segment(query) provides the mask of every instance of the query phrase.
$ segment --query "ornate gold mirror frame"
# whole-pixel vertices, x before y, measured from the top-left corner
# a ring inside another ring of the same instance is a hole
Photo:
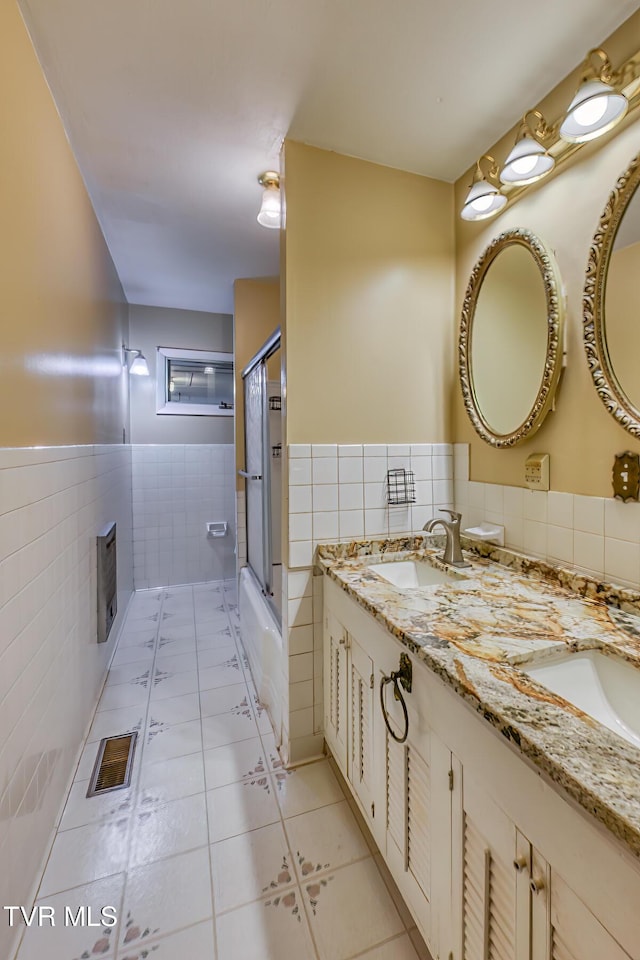
[[[497,448],[511,447],[529,437],[539,428],[552,405],[562,370],[564,318],[564,306],[559,272],[554,257],[537,236],[527,229],[516,228],[503,232],[487,247],[473,269],[464,298],[461,317],[459,340],[459,375],[465,408],[476,431],[483,440]],[[496,258],[504,249],[513,244],[524,246],[532,256],[540,272],[544,287],[547,310],[547,341],[546,358],[537,395],[528,415],[522,423],[510,433],[498,434],[489,424],[483,415],[475,392],[471,363],[471,343],[474,315],[479,294],[488,270]]]
[[[621,426],[634,436],[640,438],[640,411],[636,408],[622,388],[614,372],[606,343],[605,293],[607,276],[612,249],[620,222],[640,182],[640,154],[635,157],[610,194],[591,244],[586,272],[583,300],[583,339],[589,367],[598,395],[608,411]]]

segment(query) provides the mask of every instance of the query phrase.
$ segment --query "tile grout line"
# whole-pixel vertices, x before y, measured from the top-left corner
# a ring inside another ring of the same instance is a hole
[[[158,617],[153,657],[150,669],[146,708],[140,733],[141,745],[138,762],[138,770],[135,785],[135,793],[128,827],[127,848],[124,871],[124,881],[121,899],[121,907],[120,920],[114,953],[114,960],[117,960],[120,951],[123,914],[128,890],[131,855],[134,841],[133,829],[138,808],[138,804],[144,753],[149,715],[152,685],[155,669],[165,596],[165,589],[160,587]],[[118,647],[120,642],[119,636]]]
[[[200,720],[202,768],[204,787],[205,812],[207,832],[207,852],[209,875],[211,908],[212,914],[211,920],[214,951],[214,957],[218,956],[217,924],[216,919],[214,880],[213,876],[212,853],[211,832],[209,818],[209,806],[207,798],[207,785],[204,752],[204,737],[202,727],[202,691],[200,687],[200,657],[197,639],[197,630],[195,612],[195,597],[192,586],[194,637],[196,652],[196,667],[198,683],[198,699]]]

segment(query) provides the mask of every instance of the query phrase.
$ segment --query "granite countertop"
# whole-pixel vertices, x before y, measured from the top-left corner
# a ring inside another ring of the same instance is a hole
[[[408,648],[579,805],[598,820],[636,856],[640,858],[640,750],[522,672],[517,666],[538,663],[561,652],[596,649],[629,662],[640,670],[640,593],[606,584],[503,549],[464,539],[465,557],[472,564],[444,585],[405,589],[394,586],[370,569],[370,564],[403,559],[428,559],[436,568],[447,569],[438,559],[442,537],[417,537],[318,546],[317,561],[325,573]]]

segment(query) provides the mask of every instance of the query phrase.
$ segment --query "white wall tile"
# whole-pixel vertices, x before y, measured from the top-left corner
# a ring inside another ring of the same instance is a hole
[[[387,446],[387,457],[399,457],[406,458],[410,457],[411,451],[410,445],[406,444],[391,444]]]
[[[364,503],[365,509],[376,509],[386,506],[386,489],[384,484],[380,482],[373,483],[364,483]]]
[[[410,447],[411,457],[432,456],[432,444],[412,444]]]
[[[543,523],[547,522],[547,492],[526,489],[523,492],[523,515],[525,520],[531,520]]]
[[[338,454],[338,448],[336,444],[312,444],[312,458],[336,458]]]
[[[605,536],[637,543],[640,542],[640,503],[634,502],[624,502],[612,498],[605,501],[604,506],[604,528]]]
[[[504,511],[504,489],[502,485],[498,484],[485,484],[485,509],[490,512],[502,515]]]
[[[324,485],[319,485],[313,487],[313,512],[326,511],[334,511],[338,510],[338,484],[328,484]]]
[[[456,480],[469,481],[469,444],[463,443],[458,443],[453,445],[454,469],[454,477]]]
[[[476,507],[484,510],[485,500],[485,484],[475,481],[469,481],[467,490],[468,496],[468,503],[469,507]]]
[[[604,573],[604,536],[574,530],[574,566],[601,577]]]
[[[386,459],[387,455],[387,445],[382,445],[364,444],[364,456],[367,458],[373,457],[378,458],[382,457]]]
[[[301,486],[291,486],[289,489],[289,514],[310,512],[313,508],[312,501],[312,485],[303,485]]]
[[[338,480],[340,484],[355,483],[363,483],[363,457],[344,457],[339,460]]]
[[[547,495],[547,519],[549,524],[561,527],[572,529],[574,524],[573,511],[573,495],[565,492],[549,491]]]
[[[365,531],[365,535],[369,537],[388,534],[388,519],[386,509],[381,508],[375,509],[365,509],[364,513]]]
[[[290,541],[310,540],[312,537],[312,513],[300,513],[290,515],[289,520],[289,537]]]
[[[364,485],[361,483],[340,483],[338,493],[339,501],[339,507],[343,510],[362,509],[364,506]]]
[[[364,536],[364,511],[360,510],[353,510],[351,511],[340,511],[339,516],[340,539],[352,539]]]
[[[301,459],[289,460],[289,485],[306,485],[310,484],[312,480],[311,473],[311,466],[312,460],[302,458]]]
[[[574,495],[574,529],[588,533],[597,534],[601,536],[604,534],[604,500],[603,498]]]
[[[337,457],[326,456],[312,460],[312,481],[314,485],[321,484],[336,484],[338,480],[338,474]]]
[[[338,457],[363,457],[363,444],[342,444],[338,446]]]
[[[453,479],[453,458],[449,456],[434,455],[432,459],[433,463],[433,479],[436,480]]]
[[[542,558],[546,557],[547,549],[547,527],[546,523],[525,519],[524,522],[524,533],[523,540],[524,552],[536,557]]]
[[[573,550],[573,530],[566,527],[549,524],[547,530],[547,547],[548,557],[552,560],[571,565],[574,557]]]
[[[288,448],[288,453],[289,459],[307,458],[311,457],[311,444],[291,444]]]
[[[365,483],[372,482],[384,482],[387,471],[387,457],[367,457],[365,454],[364,465],[364,479]]]
[[[414,473],[416,481],[423,480],[431,480],[433,476],[433,458],[430,456],[411,456],[411,468]]]
[[[313,544],[311,540],[308,541],[297,541],[289,544],[289,567],[293,568],[302,567],[307,567],[311,565],[313,561]]]
[[[337,511],[328,511],[326,512],[317,512],[313,514],[313,537],[314,541],[332,540],[339,538],[339,515]]]
[[[524,517],[524,491],[522,487],[504,486],[503,490],[504,512],[512,517]]]
[[[611,538],[605,538],[604,567],[605,579],[625,585],[631,584],[637,587],[640,580],[640,544]]]

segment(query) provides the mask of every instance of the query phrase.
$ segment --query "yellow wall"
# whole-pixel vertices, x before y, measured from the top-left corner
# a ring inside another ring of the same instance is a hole
[[[448,184],[289,141],[285,142],[286,243],[285,253],[286,301],[287,443],[314,442],[433,442],[450,440],[448,409],[453,369],[453,294],[454,258],[453,187]]]
[[[244,447],[244,399],[241,373],[243,369],[268,338],[280,324],[280,283],[278,278],[236,279],[234,286],[234,316],[236,400],[235,399],[236,461],[237,469],[243,469],[245,464]],[[268,376],[270,380],[280,380],[280,356],[278,352],[268,363]],[[245,481],[237,476],[237,488],[242,489]]]
[[[0,446],[104,442],[121,442],[126,419],[127,391],[120,360],[120,345],[126,337],[127,317],[124,295],[49,90],[15,2],[1,2],[0,9],[0,216],[1,309]]]
[[[535,437],[510,450],[494,450],[477,436],[466,414],[457,382],[454,396],[455,440],[470,443],[470,475],[472,480],[523,486],[524,461],[533,451],[550,453],[551,489],[587,495],[610,496],[613,455],[627,449],[640,451],[640,444],[611,418],[597,395],[588,367],[582,339],[582,293],[590,244],[611,189],[640,147],[640,120],[631,120],[617,133],[582,147],[576,158],[554,176],[529,189],[501,215],[489,221],[466,223],[457,217],[472,176],[469,172],[456,183],[456,335],[464,293],[472,268],[486,246],[505,229],[516,227],[530,228],[554,251],[567,294],[567,365],[559,387],[556,412],[550,413]],[[639,14],[634,14],[624,28],[603,44],[615,65],[638,48]],[[543,106],[544,115],[553,119],[570,100],[579,79],[575,73],[552,93]],[[502,161],[514,143],[515,131],[511,132],[498,144],[487,151]]]

